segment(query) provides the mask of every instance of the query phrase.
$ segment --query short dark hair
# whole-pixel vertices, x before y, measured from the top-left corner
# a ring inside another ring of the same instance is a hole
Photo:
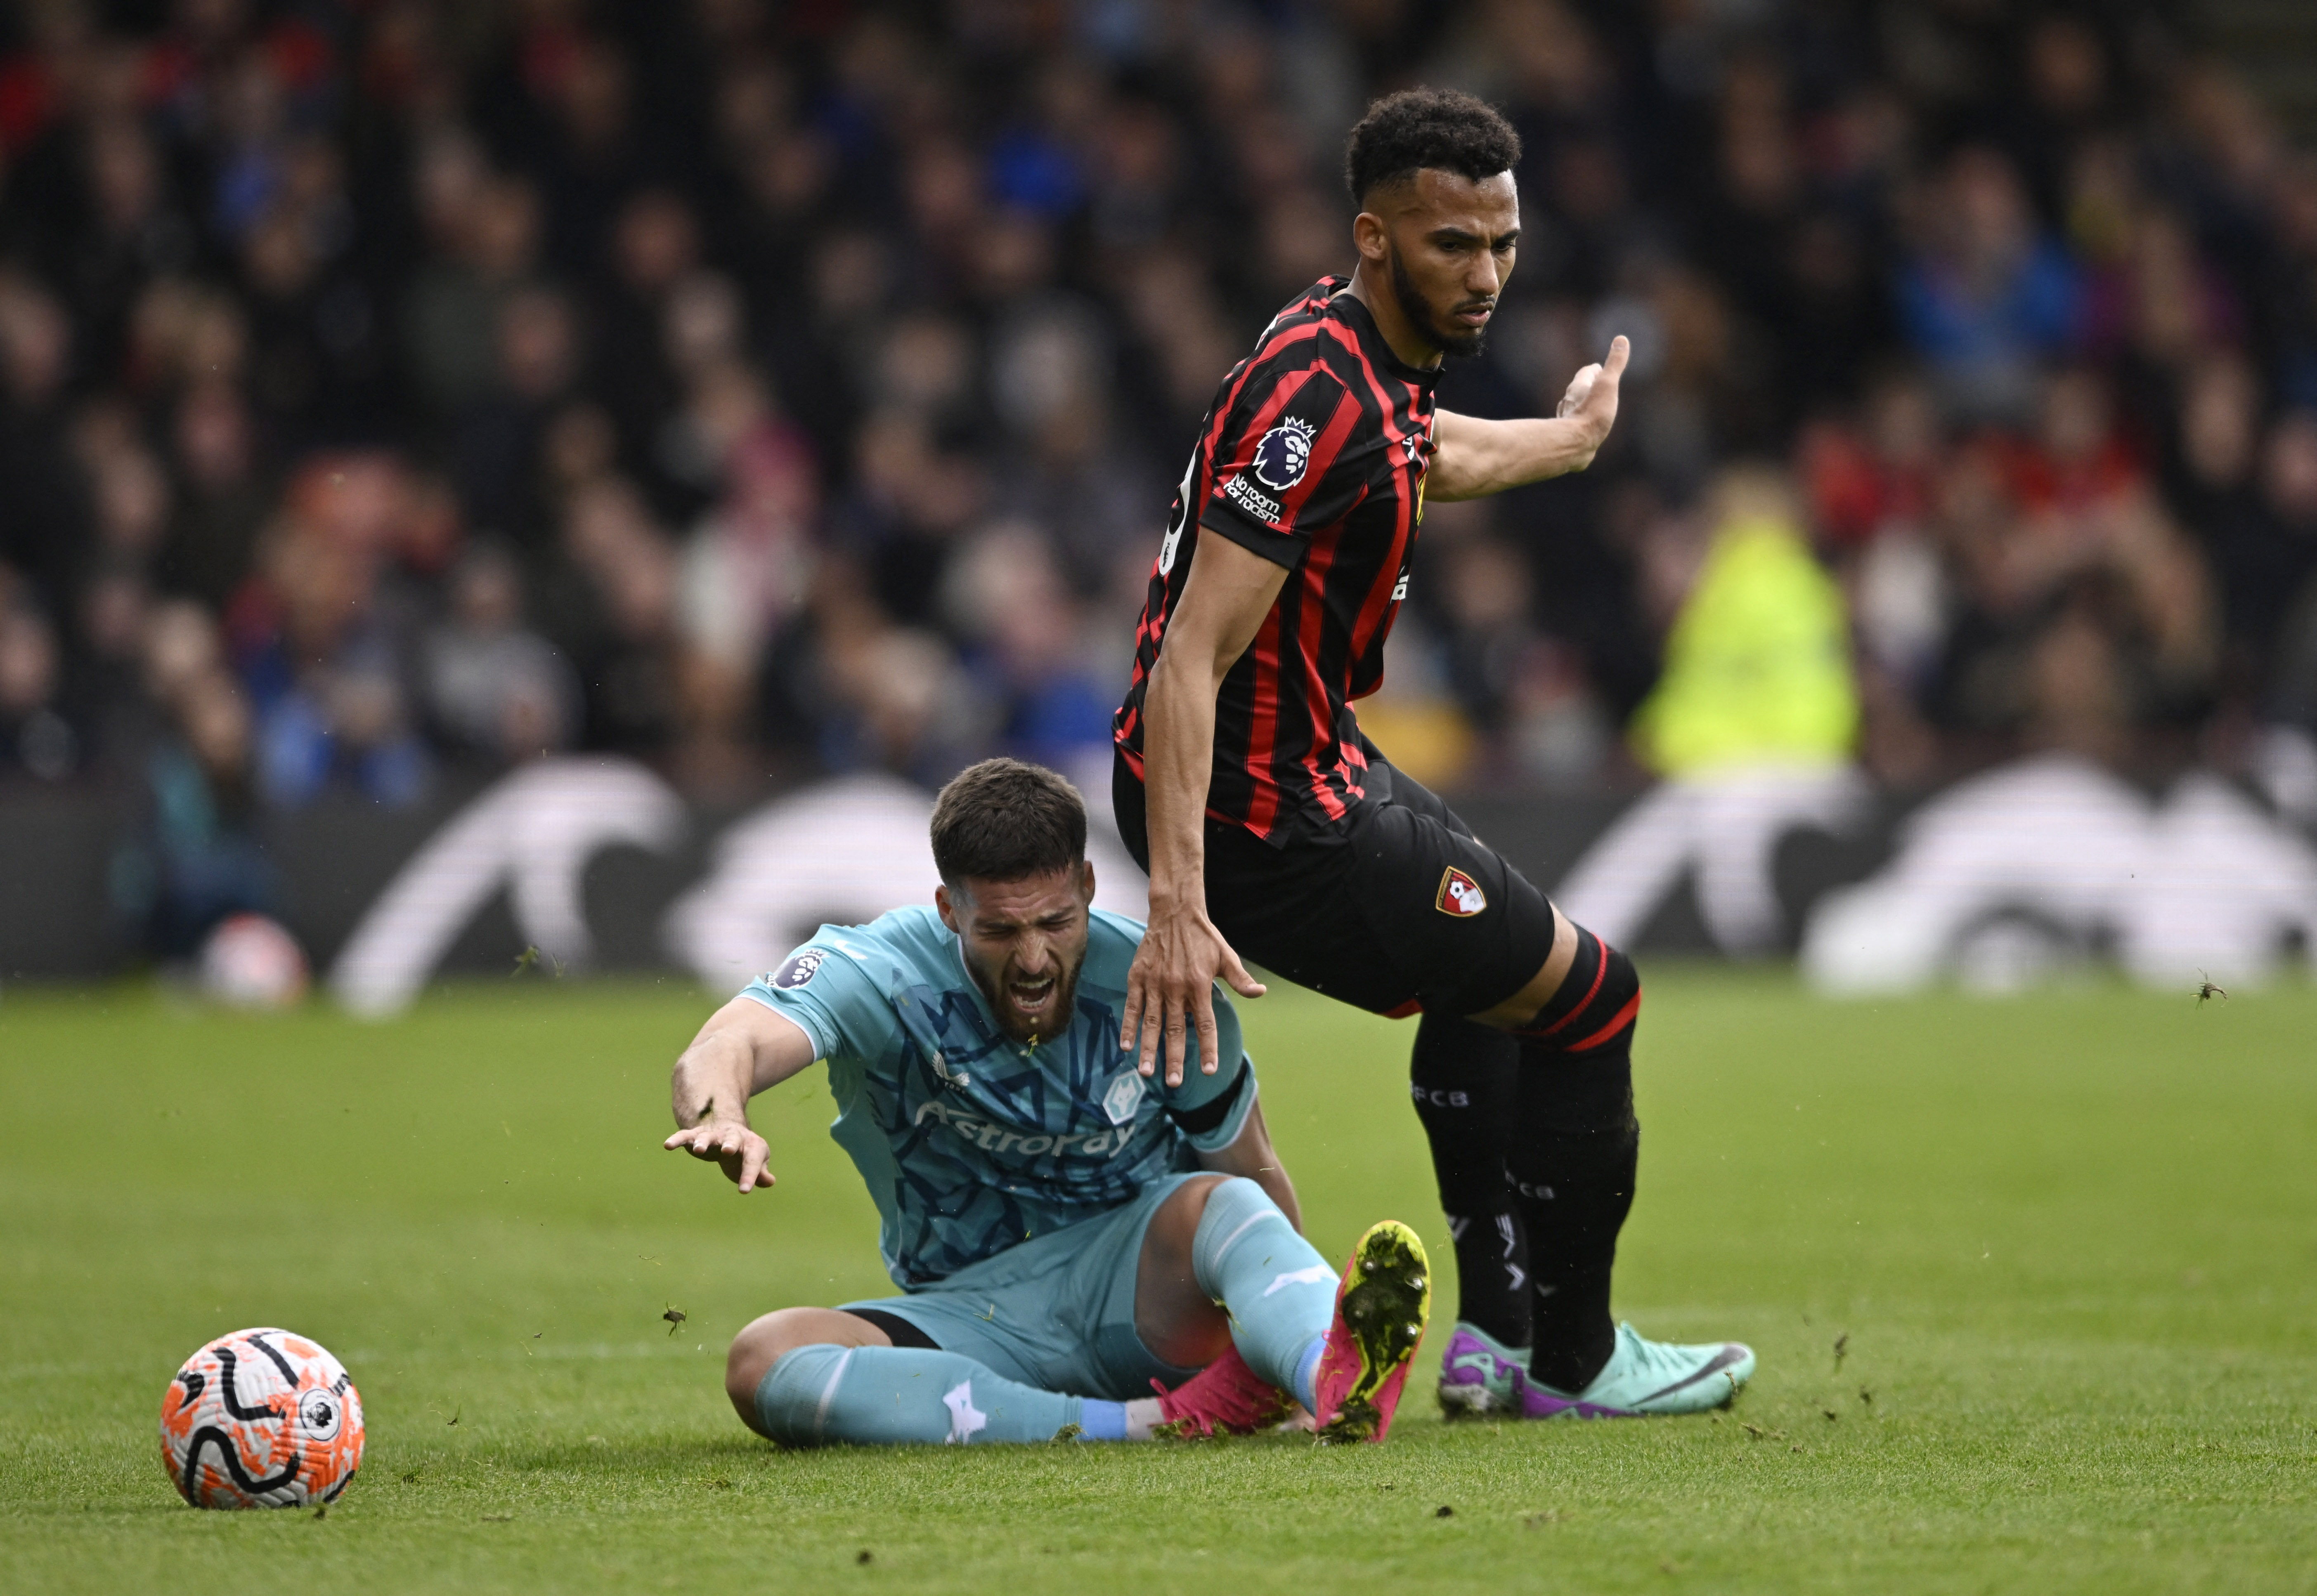
[[[931,841],[936,868],[944,882],[953,888],[969,879],[1009,883],[1074,867],[1084,860],[1088,822],[1083,798],[1069,781],[1052,770],[1002,756],[983,761],[955,776],[937,795],[931,823]]]
[[[1456,90],[1418,88],[1396,93],[1374,101],[1349,136],[1345,154],[1345,176],[1355,203],[1361,204],[1379,186],[1408,179],[1427,167],[1452,171],[1475,183],[1511,169],[1519,162],[1523,147],[1518,134],[1500,113],[1481,99]]]

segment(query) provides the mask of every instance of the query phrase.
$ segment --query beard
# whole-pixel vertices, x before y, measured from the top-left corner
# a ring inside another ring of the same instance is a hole
[[[1410,324],[1450,358],[1472,358],[1483,353],[1488,326],[1468,330],[1445,325],[1408,274],[1402,259],[1396,247],[1390,249],[1392,290],[1399,307]]]
[[[997,1019],[1001,1029],[1016,1040],[1048,1039],[1061,1034],[1070,1026],[1074,1012],[1076,984],[1083,966],[1083,951],[1078,959],[1054,973],[1054,993],[1035,1019],[1020,1014],[1006,985],[1003,970],[989,972],[970,958],[964,961],[969,974]]]

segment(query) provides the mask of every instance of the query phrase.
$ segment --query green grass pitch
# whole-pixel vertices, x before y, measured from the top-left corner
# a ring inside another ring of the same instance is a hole
[[[1620,1311],[1656,1336],[1750,1340],[1761,1371],[1734,1413],[1672,1422],[1445,1426],[1431,1405],[1429,1353],[1388,1446],[1324,1450],[1285,1438],[1217,1445],[783,1453],[741,1431],[720,1391],[722,1342],[756,1311],[880,1292],[871,1205],[824,1131],[831,1103],[817,1075],[759,1101],[781,1184],[741,1199],[706,1167],[663,1152],[666,1066],[711,1003],[684,987],[523,981],[447,990],[398,1024],[360,1025],[321,1008],[269,1021],[189,1010],[143,992],[10,993],[0,1003],[0,1588],[10,1592],[970,1591],[2317,1591],[2317,992],[2302,987],[2212,1003],[2098,986],[1995,1003],[1945,995],[1870,1006],[1812,1003],[1783,974],[1655,968],[1639,1049],[1644,1164],[1619,1279]],[[157,1462],[157,1403],[178,1361],[214,1333],[265,1322],[318,1336],[350,1366],[368,1408],[367,1465],[329,1515],[193,1512],[176,1501]],[[1247,1009],[1269,1115],[1323,1251],[1338,1253],[1368,1219],[1402,1216],[1431,1243],[1450,1305],[1449,1254],[1404,1084],[1406,1030],[1284,989]]]

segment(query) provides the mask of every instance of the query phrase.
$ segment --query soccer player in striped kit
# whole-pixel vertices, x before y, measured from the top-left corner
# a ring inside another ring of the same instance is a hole
[[[1187,1034],[1213,1059],[1212,982],[1259,996],[1240,954],[1299,984],[1382,1015],[1420,1014],[1410,1076],[1461,1265],[1460,1320],[1445,1354],[1440,1393],[1445,1411],[1608,1417],[1692,1411],[1726,1402],[1753,1370],[1753,1352],[1737,1342],[1668,1345],[1612,1321],[1608,1304],[1616,1237],[1632,1201],[1638,1155],[1630,1057],[1642,987],[1630,959],[1572,923],[1430,792],[1395,768],[1361,733],[1350,705],[1380,683],[1385,640],[1408,585],[1425,500],[1477,497],[1587,467],[1614,424],[1626,340],[1578,374],[1553,417],[1494,422],[1436,410],[1432,393],[1445,356],[1478,354],[1518,243],[1517,134],[1491,107],[1461,93],[1416,89],[1379,100],[1351,134],[1346,156],[1358,260],[1351,277],[1327,277],[1284,307],[1217,393],[1191,455],[1150,578],[1131,689],[1115,718],[1114,808],[1123,838],[1151,877],[1150,926],[1130,971],[1123,1039],[1139,1047],[1141,1067],[1180,1079]]]

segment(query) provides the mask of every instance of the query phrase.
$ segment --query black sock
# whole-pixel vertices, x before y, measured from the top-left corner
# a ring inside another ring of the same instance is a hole
[[[1531,1374],[1564,1393],[1580,1390],[1602,1370],[1615,1346],[1609,1296],[1617,1236],[1633,1202],[1640,1133],[1632,1110],[1630,1056],[1624,1048],[1576,1056],[1546,1052],[1533,1043],[1525,1045],[1512,1168],[1525,1223],[1534,1286]]]
[[[1609,1297],[1617,1236],[1632,1205],[1638,1162],[1638,1126],[1633,1110],[1631,1049],[1642,988],[1628,958],[1579,929],[1576,956],[1562,986],[1523,1030],[1516,1130],[1508,1161],[1525,1225],[1534,1288],[1532,1375],[1564,1393],[1579,1390],[1597,1376],[1615,1347]]]
[[[1429,1142],[1440,1195],[1457,1255],[1460,1282],[1458,1316],[1511,1349],[1531,1344],[1531,1315],[1527,1247],[1523,1219],[1511,1189],[1507,1158],[1516,1119],[1521,1048],[1512,1036],[1467,1020],[1427,1014],[1419,1023],[1411,1060],[1411,1092]]]

